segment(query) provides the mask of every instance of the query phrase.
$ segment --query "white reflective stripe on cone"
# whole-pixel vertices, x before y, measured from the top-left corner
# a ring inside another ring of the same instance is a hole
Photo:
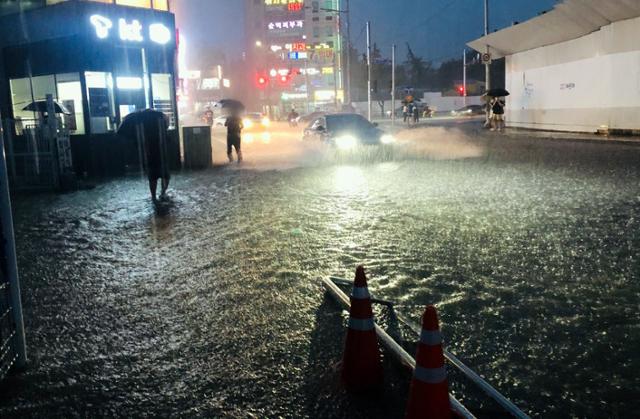
[[[367,287],[354,287],[351,295],[353,298],[360,299],[370,299],[370,295]]]
[[[442,343],[442,336],[440,331],[431,331],[423,329],[422,328],[420,342],[426,345],[433,346],[438,345]]]
[[[427,368],[416,366],[414,373],[414,377],[420,381],[431,384],[437,384],[443,382],[446,378],[446,370],[444,366],[437,368]]]
[[[361,331],[367,331],[374,330],[374,322],[373,318],[365,319],[357,319],[350,317],[349,320],[348,327],[351,329]]]

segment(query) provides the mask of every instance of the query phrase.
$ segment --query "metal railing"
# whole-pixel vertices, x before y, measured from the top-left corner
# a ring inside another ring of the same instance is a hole
[[[7,168],[3,152],[0,156],[0,381],[15,367],[22,368],[26,363],[26,349],[18,274],[9,188]],[[2,126],[0,126],[0,138],[2,138]]]
[[[443,353],[446,360],[497,403],[507,412],[517,418],[522,419],[529,419],[529,416],[520,409],[486,381],[449,351],[443,348]],[[421,331],[421,327],[397,314],[394,309],[394,313],[397,319],[404,324],[414,333],[420,337]],[[353,282],[346,279],[333,276],[329,278],[329,282],[336,283],[347,286],[353,286]],[[393,310],[395,304],[389,301],[371,298],[372,302],[384,305]],[[330,286],[325,282],[325,286]],[[347,298],[346,303],[350,302]],[[454,403],[451,404],[455,407]],[[415,360],[413,365],[415,366]]]
[[[71,158],[69,142],[69,132],[66,128],[58,127],[53,128],[42,121],[34,120],[26,120],[4,119],[2,123],[8,174],[12,190],[50,190],[59,188],[60,173],[71,166]]]

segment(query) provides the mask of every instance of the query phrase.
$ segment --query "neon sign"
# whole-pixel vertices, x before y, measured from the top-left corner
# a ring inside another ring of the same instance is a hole
[[[142,26],[138,20],[134,20],[129,23],[124,19],[120,18],[118,26],[119,28],[119,35],[121,40],[125,41],[142,42],[144,39],[142,35]]]
[[[145,39],[143,33],[144,26],[136,19],[129,21],[121,17],[118,21],[117,31],[119,38],[124,41],[131,42],[143,42]],[[99,15],[92,15],[90,18],[90,24],[94,27],[96,35],[99,39],[108,39],[114,26],[112,19]],[[172,37],[171,29],[160,23],[155,23],[148,26],[148,37],[152,42],[163,45],[171,41]]]
[[[270,6],[288,6],[294,4],[298,4],[302,5],[303,4],[303,0],[265,0],[265,5]]]
[[[270,22],[268,25],[268,29],[271,30],[288,29],[303,28],[304,26],[304,21],[302,20],[291,20],[293,21],[274,22]]]

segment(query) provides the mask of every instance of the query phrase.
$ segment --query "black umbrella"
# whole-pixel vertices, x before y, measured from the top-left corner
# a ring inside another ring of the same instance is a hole
[[[39,101],[32,102],[23,108],[22,110],[27,111],[33,111],[42,113],[46,113],[48,111],[47,106],[47,101],[43,100]],[[65,106],[61,104],[54,100],[53,106],[54,104],[54,112],[57,114],[65,114],[70,115],[71,113]]]
[[[238,111],[242,111],[246,108],[245,107],[242,102],[239,101],[234,99],[225,99],[218,101],[218,104],[222,109],[226,109]]]
[[[496,97],[500,97],[509,96],[510,94],[506,89],[502,88],[494,88],[489,90],[486,94],[488,95],[486,96]]]
[[[152,127],[157,126],[157,121],[166,118],[163,112],[151,109],[145,109],[129,113],[123,120],[117,131],[118,134],[124,137],[131,138],[136,138],[137,134],[136,130],[136,126],[140,124],[146,128],[151,124]]]

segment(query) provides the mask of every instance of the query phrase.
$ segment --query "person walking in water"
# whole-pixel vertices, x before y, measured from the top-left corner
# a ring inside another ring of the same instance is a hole
[[[145,109],[127,115],[118,130],[118,134],[136,143],[138,147],[141,167],[146,169],[152,201],[157,202],[157,185],[159,178],[161,181],[161,193],[160,198],[165,198],[170,180],[168,152],[168,119],[162,112],[151,109]]]
[[[238,163],[242,162],[243,158],[241,148],[241,132],[244,127],[241,119],[238,112],[234,112],[226,119],[225,125],[227,128],[227,154],[229,162],[233,162],[233,148],[235,148]]]

